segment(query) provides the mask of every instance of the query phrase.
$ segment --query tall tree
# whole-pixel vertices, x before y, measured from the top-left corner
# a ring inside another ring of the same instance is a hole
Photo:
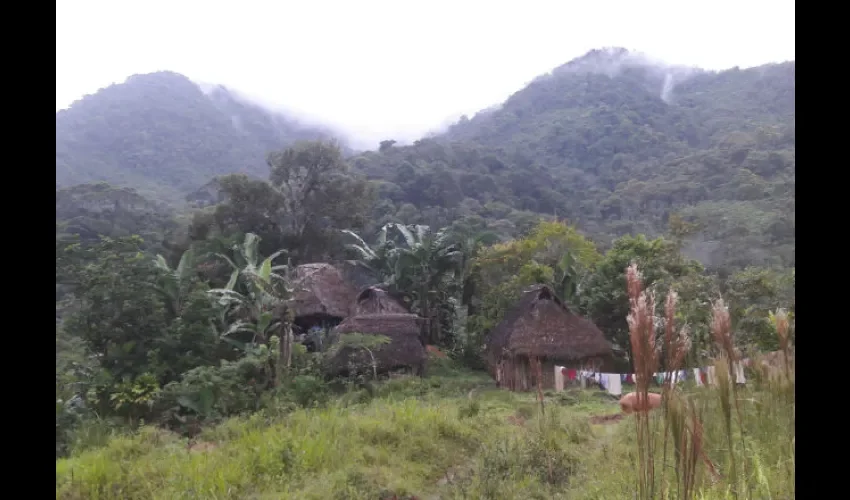
[[[339,230],[344,228],[359,229],[366,223],[374,198],[374,191],[370,182],[351,173],[336,142],[302,141],[283,151],[268,154],[269,181],[256,180],[241,174],[230,175],[218,179],[204,189],[219,191],[213,217],[197,215],[190,230],[201,238],[214,233],[209,229],[216,226],[224,234],[253,233],[260,237],[260,252],[269,253],[284,247],[294,262],[321,261],[327,260],[341,247]]]
[[[332,251],[338,234],[336,228],[362,228],[373,201],[373,190],[368,182],[352,175],[337,142],[303,141],[281,152],[270,153],[267,162],[270,168],[270,184],[279,192],[281,203],[280,223],[286,244],[302,260],[308,256],[323,259]]]
[[[698,262],[684,258],[679,252],[675,243],[661,238],[650,240],[641,235],[636,237],[628,236],[619,238],[596,266],[581,297],[581,306],[616,346],[629,350],[627,317],[629,310],[625,272],[627,267],[634,261],[642,271],[644,285],[649,289],[656,289],[659,294],[663,294],[678,281],[696,276],[703,272],[703,268]],[[688,286],[693,289],[703,291],[707,290],[706,286],[692,287]],[[682,296],[682,302],[690,301],[691,297]],[[709,297],[702,297],[706,302]]]

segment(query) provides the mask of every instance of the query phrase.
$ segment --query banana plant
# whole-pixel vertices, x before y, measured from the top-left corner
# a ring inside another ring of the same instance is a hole
[[[195,267],[196,262],[194,249],[188,248],[181,256],[177,267],[172,269],[162,255],[158,254],[154,260],[155,267],[163,271],[163,277],[155,288],[160,293],[166,298],[166,303],[169,310],[173,317],[178,317],[182,310],[189,284],[196,270]]]
[[[556,273],[554,279],[554,286],[556,291],[567,304],[574,304],[578,297],[579,289],[579,274],[574,256],[569,252],[564,252],[556,267]]]
[[[276,329],[281,327],[282,318],[275,314],[277,307],[291,296],[291,265],[273,265],[274,260],[285,252],[279,250],[260,262],[257,250],[260,239],[256,234],[248,233],[242,245],[234,247],[235,256],[243,265],[239,266],[225,254],[215,254],[227,261],[233,270],[230,279],[224,288],[210,290],[208,293],[214,297],[232,321],[222,334],[221,338],[232,343],[232,335],[241,332],[251,333],[251,344],[265,342]]]
[[[443,325],[440,319],[440,311],[449,305],[448,299],[454,293],[456,273],[462,266],[463,255],[460,246],[456,244],[448,230],[444,229],[436,231],[425,225],[406,226],[401,224],[388,225],[401,239],[395,259],[395,278],[399,288],[410,292],[414,299],[414,303],[420,313],[427,321],[427,327],[423,340],[427,343],[440,343],[443,339]]]
[[[363,268],[378,282],[378,286],[385,288],[391,288],[394,284],[394,271],[396,254],[394,242],[387,236],[391,226],[387,224],[382,227],[377,236],[375,245],[370,246],[361,237],[351,230],[343,230],[342,233],[348,235],[355,242],[344,246],[356,255],[355,259],[347,261],[352,264]]]

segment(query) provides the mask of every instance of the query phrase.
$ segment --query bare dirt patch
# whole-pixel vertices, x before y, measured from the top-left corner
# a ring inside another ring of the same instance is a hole
[[[613,424],[621,420],[624,416],[621,412],[616,414],[591,416],[590,420],[591,424],[604,425]]]
[[[214,443],[208,442],[198,442],[191,444],[188,448],[190,452],[206,452],[214,450],[218,446]]]
[[[525,420],[522,416],[518,416],[512,415],[507,417],[507,421],[518,426],[523,427],[525,424]]]

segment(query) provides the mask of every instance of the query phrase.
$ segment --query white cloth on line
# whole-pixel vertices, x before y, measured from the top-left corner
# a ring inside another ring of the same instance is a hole
[[[555,390],[559,392],[564,390],[564,386],[565,384],[563,370],[564,367],[555,365],[554,372]]]
[[[693,371],[696,382],[696,384],[698,387],[703,385],[701,377],[701,372],[699,368],[694,368]]]
[[[708,383],[711,387],[716,385],[715,367],[713,366],[708,366],[706,372],[707,370],[707,375]]]
[[[607,374],[607,391],[611,394],[617,396],[622,395],[622,390],[621,379],[620,374]]]
[[[744,384],[746,383],[746,379],[744,373],[743,364],[741,363],[736,363],[734,369],[735,367],[736,379],[736,383],[740,384]]]

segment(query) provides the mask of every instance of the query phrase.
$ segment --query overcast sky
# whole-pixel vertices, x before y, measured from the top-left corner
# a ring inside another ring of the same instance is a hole
[[[795,59],[795,2],[791,0],[715,0],[711,1],[663,0],[503,0],[348,0],[132,1],[60,0],[57,4],[57,111],[82,96],[135,74],[171,69],[197,81],[226,85],[271,105],[282,106],[338,126],[358,139],[373,145],[384,138],[413,139],[451,119],[501,102],[533,78],[594,48],[617,46],[639,51],[670,63],[694,65],[709,69],[750,66]]]

